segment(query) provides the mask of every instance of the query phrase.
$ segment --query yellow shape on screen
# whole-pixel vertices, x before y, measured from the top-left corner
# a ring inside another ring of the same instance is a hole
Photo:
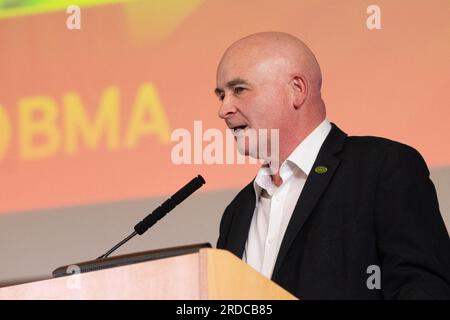
[[[134,2],[135,0],[62,0],[0,0],[0,18],[6,18],[15,17],[59,11],[64,11],[71,5],[76,5],[80,7],[89,7],[110,4]]]

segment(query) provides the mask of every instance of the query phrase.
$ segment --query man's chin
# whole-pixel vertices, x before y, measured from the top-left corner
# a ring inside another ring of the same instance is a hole
[[[257,147],[251,148],[243,146],[242,146],[238,144],[238,151],[241,155],[245,156],[249,156],[256,159],[259,159],[258,151]]]
[[[244,156],[249,156],[250,154],[249,150],[243,146],[240,146],[239,143],[237,148],[239,153],[240,154]]]

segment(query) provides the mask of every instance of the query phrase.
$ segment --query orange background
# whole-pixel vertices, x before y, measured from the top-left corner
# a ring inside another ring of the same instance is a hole
[[[379,135],[410,144],[421,152],[429,166],[450,165],[450,132],[447,127],[450,114],[448,89],[450,82],[450,4],[448,0],[418,1],[375,1],[381,9],[382,30],[368,30],[366,26],[366,9],[373,1],[356,0],[338,1],[282,1],[266,0],[233,2],[222,0],[210,1],[192,1],[192,6],[181,13],[171,6],[155,6],[155,1],[137,1],[133,3],[109,5],[82,9],[82,30],[68,30],[65,25],[67,13],[58,12],[0,20],[0,105],[5,108],[11,121],[12,133],[11,145],[0,162],[0,209],[1,213],[171,194],[197,174],[202,174],[207,181],[205,191],[243,187],[255,174],[255,167],[238,165],[173,165],[170,158],[171,145],[161,146],[156,136],[143,137],[135,148],[110,151],[101,143],[95,151],[85,148],[71,157],[60,151],[49,158],[31,161],[20,159],[18,153],[17,105],[20,98],[43,95],[53,97],[61,107],[63,94],[75,90],[92,116],[95,112],[104,89],[112,85],[119,87],[122,128],[126,127],[139,85],[150,81],[156,88],[171,128],[188,128],[192,133],[194,120],[203,120],[203,128],[225,128],[217,115],[218,103],[214,95],[216,65],[226,47],[239,38],[254,32],[273,30],[285,31],[303,39],[316,54],[323,73],[323,91],[329,118],[350,135]]]

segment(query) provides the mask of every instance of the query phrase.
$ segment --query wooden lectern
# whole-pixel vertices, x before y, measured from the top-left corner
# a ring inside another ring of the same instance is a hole
[[[201,249],[197,252],[189,254],[139,263],[63,277],[0,288],[0,299],[187,299],[296,299],[293,295],[263,276],[233,255],[227,251],[214,249]]]

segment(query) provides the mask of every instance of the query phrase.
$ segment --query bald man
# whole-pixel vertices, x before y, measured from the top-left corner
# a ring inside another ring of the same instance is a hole
[[[219,115],[234,132],[239,150],[247,155],[258,157],[262,144],[278,143],[279,154],[268,156],[252,182],[242,189],[225,210],[221,222],[217,247],[229,250],[265,276],[271,279],[301,299],[450,299],[450,240],[440,213],[436,193],[423,158],[413,148],[387,139],[375,137],[349,137],[334,124],[327,121],[325,105],[321,95],[322,80],[320,67],[312,51],[301,41],[292,35],[276,32],[252,34],[232,44],[225,52],[218,66],[216,94],[220,101]],[[258,140],[252,144],[245,136],[247,132],[262,129],[278,129],[279,141]],[[276,169],[267,166],[276,159]]]

